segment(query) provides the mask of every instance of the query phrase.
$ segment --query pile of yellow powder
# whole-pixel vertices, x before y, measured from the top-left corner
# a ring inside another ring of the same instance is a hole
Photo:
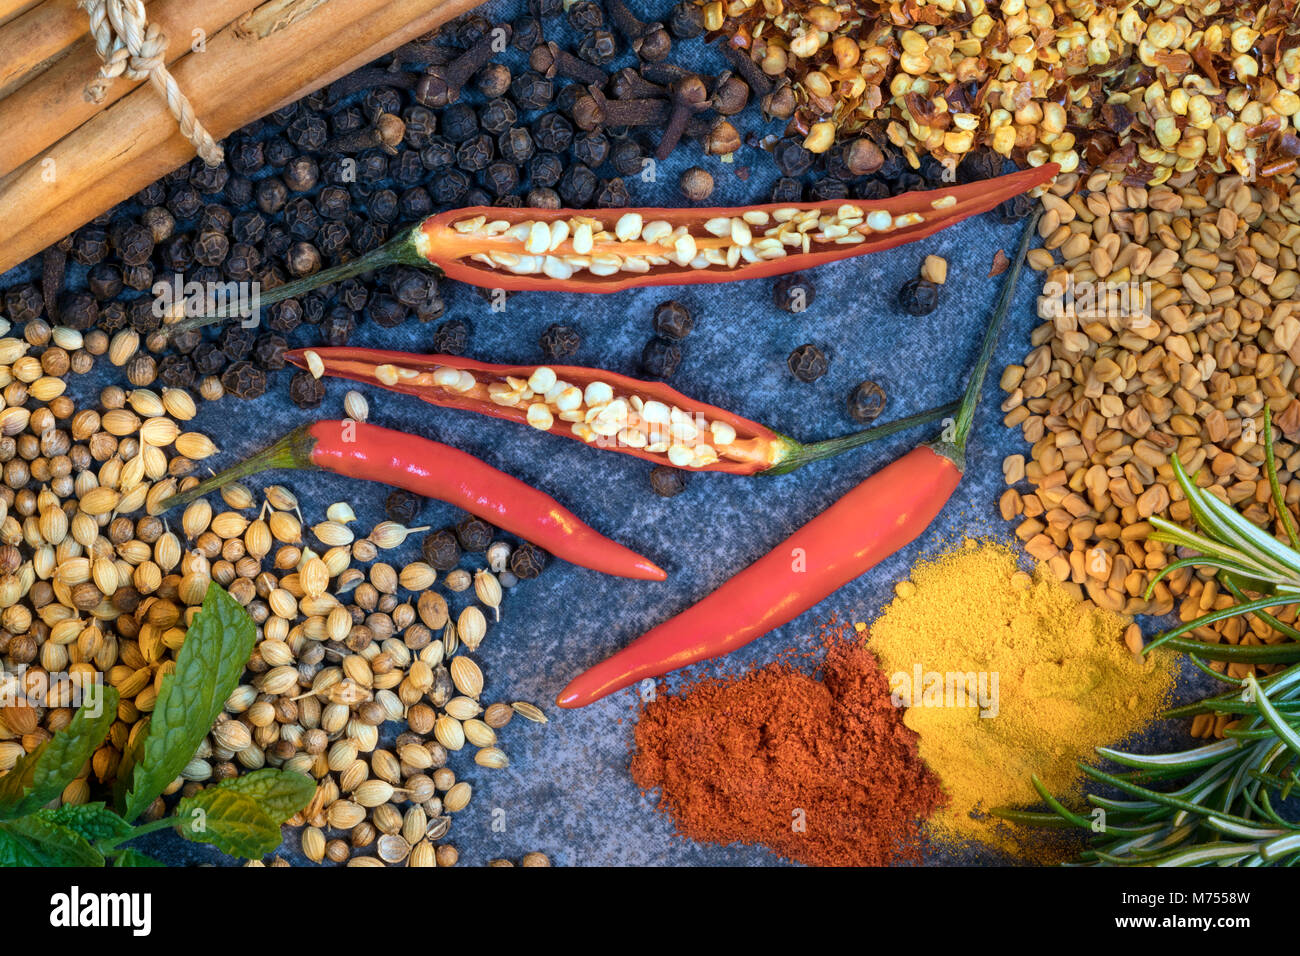
[[[1058,798],[1079,793],[1078,761],[1095,762],[1097,746],[1116,744],[1157,716],[1173,684],[1173,655],[1158,651],[1139,660],[1123,644],[1127,619],[1080,600],[1044,567],[1031,575],[1019,570],[1015,553],[1000,544],[968,541],[961,547],[914,567],[910,581],[898,585],[897,596],[869,629],[869,643],[890,679],[896,702],[908,708],[904,723],[919,734],[919,754],[940,779],[952,802],[931,821],[941,837],[963,841],[974,839],[1008,849],[1025,849],[1018,837],[986,812],[995,807],[1024,807],[1040,803],[1029,776],[1035,772]]]

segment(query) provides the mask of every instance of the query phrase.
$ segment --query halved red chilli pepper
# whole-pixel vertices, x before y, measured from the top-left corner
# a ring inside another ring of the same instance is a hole
[[[1006,279],[955,423],[940,439],[919,447],[876,472],[749,567],[738,573],[706,598],[649,631],[622,650],[573,679],[558,695],[557,704],[568,708],[584,706],[643,679],[657,677],[696,662],[727,654],[787,623],[920,536],[943,509],[960,482],[965,465],[965,449],[978,397],[1034,228],[1032,221],[1022,239],[1015,262]]]
[[[651,461],[684,469],[739,474],[780,474],[907,428],[933,421],[956,410],[956,402],[853,434],[805,445],[765,426],[718,407],[691,399],[669,386],[588,367],[555,365],[498,365],[450,355],[432,355],[343,347],[292,350],[284,356],[291,363],[323,374],[375,385],[417,397],[431,404],[490,415]]]
[[[666,579],[666,573],[651,561],[595,531],[546,494],[464,452],[444,444],[373,425],[348,421],[321,421],[295,429],[263,451],[163,503],[165,509],[182,505],[244,476],[269,469],[320,469],[351,477],[375,481],[455,505],[574,564],[616,576],[657,581]]]
[[[724,208],[655,208],[595,210],[472,207],[439,213],[358,259],[260,293],[262,306],[303,294],[323,284],[398,263],[436,269],[451,278],[485,288],[605,293],[636,287],[727,282],[780,275],[913,242],[1052,180],[1060,168],[1052,163],[987,180],[870,201],[843,200]],[[216,314],[185,319],[165,328],[171,334],[209,324],[225,316]]]

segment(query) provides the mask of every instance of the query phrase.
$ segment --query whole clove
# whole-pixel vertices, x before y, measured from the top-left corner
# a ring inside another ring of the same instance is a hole
[[[589,131],[609,126],[636,126],[659,125],[671,121],[669,104],[662,100],[650,99],[608,100],[598,86],[592,85],[585,96],[580,97],[575,104],[573,112],[574,123],[581,129]]]
[[[692,74],[672,83],[670,90],[671,111],[655,154],[658,160],[663,161],[670,155],[682,137],[689,119],[709,106],[709,96],[705,83],[697,76]]]
[[[609,80],[608,89],[611,96],[618,99],[628,99],[666,97],[668,92],[666,87],[650,81],[639,71],[633,68],[626,67],[617,71]]]
[[[538,44],[530,53],[529,66],[548,80],[558,76],[574,80],[585,85],[603,83],[606,79],[605,71],[598,66],[576,57],[553,42]]]
[[[606,0],[605,6],[615,27],[631,45],[634,53],[641,59],[647,62],[659,62],[667,58],[671,51],[672,40],[662,23],[645,23],[638,19],[623,0]]]
[[[719,45],[721,51],[737,74],[741,76],[755,94],[761,97],[766,95],[774,89],[774,81],[762,71],[761,67],[751,59],[747,52],[736,47],[727,41]]]
[[[741,78],[727,71],[720,75],[716,81],[710,101],[710,106],[718,113],[724,116],[734,115],[742,111],[749,102],[750,92],[748,84]]]
[[[426,76],[420,79],[415,88],[415,96],[418,102],[427,107],[439,107],[448,105],[457,99],[461,90],[476,72],[486,65],[496,52],[495,47],[496,42],[495,31],[490,31],[476,40],[463,54],[445,65],[430,65]],[[507,43],[512,34],[509,24],[502,24],[499,29],[505,32]]]

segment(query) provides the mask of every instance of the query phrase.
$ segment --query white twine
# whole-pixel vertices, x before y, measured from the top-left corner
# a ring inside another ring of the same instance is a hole
[[[162,96],[182,133],[194,146],[199,156],[210,165],[220,164],[224,153],[197,118],[190,102],[166,67],[165,54],[168,39],[157,24],[147,21],[143,0],[79,0],[78,6],[87,11],[98,54],[103,61],[97,75],[84,89],[87,100],[97,103],[102,101],[111,82],[120,75],[132,80],[148,79]]]

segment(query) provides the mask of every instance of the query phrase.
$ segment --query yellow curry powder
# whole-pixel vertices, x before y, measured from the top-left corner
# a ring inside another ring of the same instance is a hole
[[[898,585],[897,596],[869,629],[869,641],[889,677],[896,704],[908,707],[904,723],[919,734],[919,754],[940,779],[952,802],[931,821],[939,836],[962,841],[972,839],[1013,850],[1020,839],[985,811],[999,806],[1022,807],[1040,803],[1029,776],[1035,772],[1058,797],[1078,792],[1081,775],[1075,762],[1095,759],[1095,746],[1116,744],[1154,718],[1173,685],[1173,655],[1158,652],[1139,660],[1123,644],[1127,619],[1081,601],[1045,567],[1030,575],[1018,569],[1016,554],[1001,544],[967,541],[963,546],[914,567],[911,580]]]

